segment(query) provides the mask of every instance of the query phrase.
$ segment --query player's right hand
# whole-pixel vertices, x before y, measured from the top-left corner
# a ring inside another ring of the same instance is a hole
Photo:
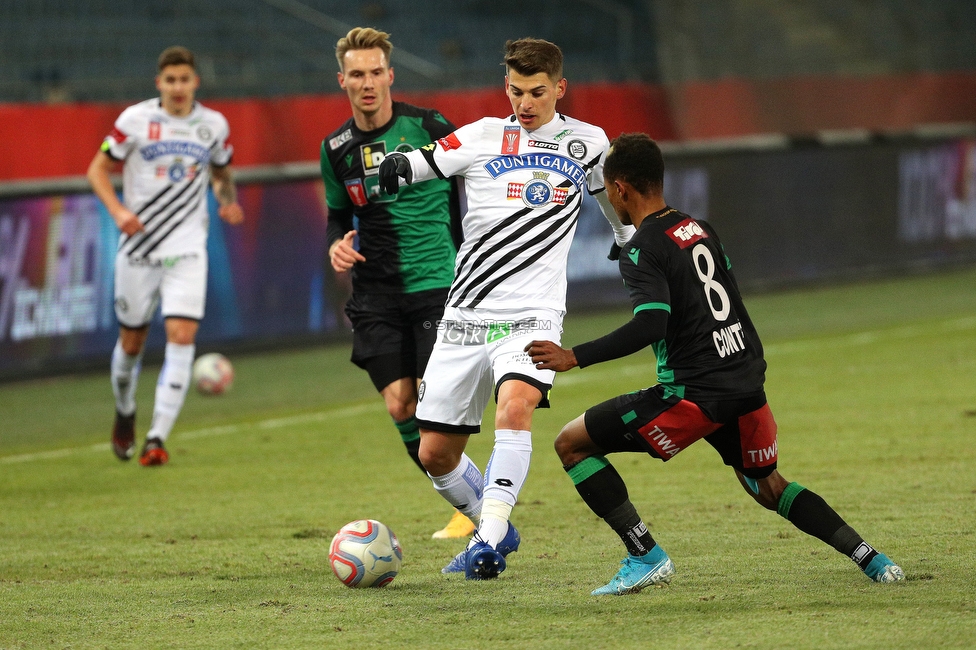
[[[566,349],[551,341],[545,340],[533,340],[523,348],[530,357],[532,362],[537,369],[549,369],[559,372],[564,372],[578,366],[574,351],[570,349]]]
[[[399,188],[399,179],[403,178],[408,185],[412,182],[412,169],[409,162],[405,156],[399,153],[394,152],[386,156],[381,163],[378,172],[380,187],[388,194],[392,195],[397,193]]]
[[[126,235],[131,236],[143,230],[144,226],[136,214],[124,208],[112,216],[121,232]]]
[[[347,271],[357,262],[364,262],[366,258],[353,247],[353,241],[357,233],[356,229],[347,232],[342,240],[337,240],[332,246],[329,251],[330,261],[334,270],[339,273]]]

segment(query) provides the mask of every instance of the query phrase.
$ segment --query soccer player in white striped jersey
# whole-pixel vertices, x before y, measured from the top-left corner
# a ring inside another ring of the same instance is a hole
[[[530,429],[535,408],[546,406],[555,373],[537,369],[523,350],[528,341],[542,338],[559,343],[565,309],[567,259],[584,192],[595,195],[614,229],[616,244],[624,245],[634,230],[620,223],[605,198],[601,168],[610,142],[601,128],[557,113],[555,104],[567,91],[560,48],[547,41],[528,38],[507,42],[505,88],[514,112],[507,118],[482,118],[417,151],[388,155],[380,167],[380,180],[388,194],[396,192],[400,183],[455,176],[463,177],[468,209],[462,221],[464,239],[456,260],[454,278],[431,359],[420,387],[417,419],[421,432],[420,457],[438,493],[479,525],[468,547],[442,570],[447,573],[464,571],[469,579],[492,579],[506,568],[505,556],[518,548],[521,537],[508,520],[528,473],[532,446]],[[494,449],[483,475],[464,450],[471,434],[479,433],[484,410],[493,393],[497,402]]]
[[[89,166],[87,178],[121,232],[115,266],[115,311],[121,329],[111,360],[111,379],[117,409],[112,438],[112,450],[122,461],[132,458],[135,447],[135,391],[150,322],[159,304],[165,321],[166,343],[164,362],[156,388],[153,417],[139,461],[144,466],[163,465],[169,458],[164,445],[181,410],[190,381],[199,321],[204,315],[207,280],[208,186],[212,184],[221,220],[238,225],[244,218],[229,167],[233,148],[227,143],[229,128],[224,116],[195,102],[195,94],[200,82],[195,70],[193,53],[182,47],[170,47],[159,56],[156,83],[160,96],[125,109]],[[109,174],[123,162],[123,202],[117,197]]]

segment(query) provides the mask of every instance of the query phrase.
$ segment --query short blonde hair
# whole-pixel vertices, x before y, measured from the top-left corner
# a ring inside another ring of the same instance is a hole
[[[336,57],[339,65],[340,71],[344,71],[344,55],[351,50],[361,50],[379,48],[384,54],[388,67],[390,63],[390,58],[393,46],[389,39],[390,34],[368,27],[355,27],[349,31],[347,35],[339,39],[336,45]]]

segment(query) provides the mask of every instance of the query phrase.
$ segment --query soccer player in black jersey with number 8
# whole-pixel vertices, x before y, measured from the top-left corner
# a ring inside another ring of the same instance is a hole
[[[623,134],[613,141],[603,172],[609,200],[624,224],[632,223],[638,230],[620,254],[620,270],[633,302],[634,319],[602,338],[566,350],[550,341],[534,341],[525,348],[537,366],[561,372],[621,357],[651,345],[657,355],[657,385],[598,404],[565,426],[555,441],[556,452],[584,502],[620,536],[628,551],[619,572],[608,584],[593,591],[593,595],[635,593],[650,585],[669,583],[675,571],[671,559],[653,539],[629,498],[625,483],[605,455],[614,452],[643,452],[666,461],[702,437],[716,449],[750,496],[767,509],[774,510],[804,532],[824,541],[852,559],[876,583],[904,580],[903,570],[869,545],[819,496],[795,482],[789,482],[777,472],[777,429],[763,391],[765,364],[761,342],[742,302],[729,260],[713,227],[667,206],[663,196],[663,158],[659,147],[645,134]]]

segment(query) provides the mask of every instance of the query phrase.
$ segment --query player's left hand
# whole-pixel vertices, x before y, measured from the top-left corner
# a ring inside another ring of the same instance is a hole
[[[387,194],[393,195],[398,193],[399,187],[399,179],[403,178],[408,185],[412,182],[412,169],[410,163],[404,155],[397,153],[393,153],[383,158],[378,171],[378,178],[380,186]]]
[[[537,369],[549,369],[559,372],[567,371],[578,365],[573,349],[564,349],[552,341],[544,340],[536,340],[528,344],[524,350],[531,358]]]
[[[220,206],[218,209],[218,214],[220,218],[229,224],[233,225],[237,225],[243,222],[244,218],[243,208],[238,203],[234,202],[229,204]]]

